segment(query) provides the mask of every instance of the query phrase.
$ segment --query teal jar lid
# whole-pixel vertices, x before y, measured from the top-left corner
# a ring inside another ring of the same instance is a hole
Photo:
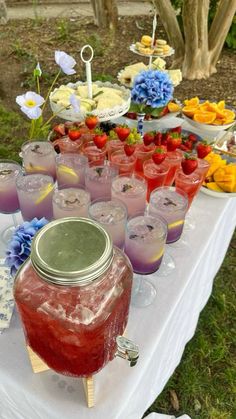
[[[40,277],[48,282],[59,285],[70,286],[86,285],[92,282],[106,271],[112,263],[113,255],[113,247],[111,237],[103,228],[100,224],[92,220],[85,218],[70,217],[56,220],[51,222],[42,228],[33,239],[30,256],[33,267]]]

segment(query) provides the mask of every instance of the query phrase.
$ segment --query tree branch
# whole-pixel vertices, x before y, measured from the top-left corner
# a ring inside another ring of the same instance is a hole
[[[175,59],[179,60],[184,57],[184,52],[185,50],[183,37],[177,20],[175,12],[171,4],[170,0],[153,0],[157,10],[168,37],[168,39],[171,45],[175,50]]]
[[[221,51],[226,37],[231,25],[234,15],[236,11],[236,0],[220,0],[216,13],[209,32],[209,49],[213,51],[217,49],[219,50],[219,56]]]

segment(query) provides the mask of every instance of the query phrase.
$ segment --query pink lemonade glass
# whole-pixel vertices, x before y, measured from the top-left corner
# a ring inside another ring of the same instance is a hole
[[[175,174],[177,169],[181,168],[181,162],[183,157],[183,153],[179,150],[174,150],[176,151],[167,152],[167,155],[165,159],[165,163],[167,164],[169,168],[164,184],[166,186],[171,186],[173,183],[175,178]]]
[[[146,205],[146,201],[147,185],[145,180],[141,177],[135,174],[130,175],[120,175],[114,178],[112,182],[112,199],[118,199],[122,201],[126,205],[128,212],[128,216],[131,216],[138,212],[140,213],[144,213]]]
[[[82,153],[87,157],[89,162],[92,163],[99,164],[103,164],[106,158],[107,148],[106,146],[101,149],[100,149],[95,145],[93,141],[87,141],[89,142],[85,142],[82,147]]]
[[[40,218],[44,217],[48,220],[51,220],[53,217],[52,204],[52,198],[54,187],[54,182],[52,177],[47,175],[41,174],[34,174],[30,175],[18,175],[16,182],[17,190],[22,216],[25,221],[30,221],[35,217]]]
[[[119,172],[119,174],[129,174],[133,173],[136,160],[136,158],[134,155],[128,156],[127,156],[123,150],[118,150],[120,151],[116,151],[111,154],[110,160],[114,166],[118,168]]]
[[[125,238],[125,230],[127,219],[127,209],[123,202],[116,200],[103,199],[96,200],[92,202],[89,208],[89,217],[94,220],[100,223],[104,228],[110,235],[112,238],[113,244],[123,250]]]
[[[168,225],[167,243],[171,243],[177,241],[180,237],[182,233],[184,225],[185,216],[188,208],[188,199],[187,195],[183,191],[181,194],[169,187],[160,187],[155,190],[151,193],[149,205],[148,210],[148,214],[154,217],[159,216],[165,219]]]
[[[147,201],[149,201],[150,195],[153,190],[159,187],[164,185],[165,180],[169,169],[165,162],[162,163],[158,165],[154,163],[152,159],[151,159],[144,161],[143,165],[144,177],[146,179],[147,183]]]
[[[198,163],[198,166],[195,172],[199,174],[201,174],[200,175],[202,179],[202,183],[204,182],[205,178],[210,167],[210,164],[204,159],[199,158],[197,159]]]
[[[52,176],[55,180],[56,176],[56,167],[55,158],[56,154],[53,146],[50,142],[46,141],[28,141],[22,145],[21,151],[22,151],[23,164],[26,174],[35,174],[40,173]]]
[[[55,147],[56,145],[59,149],[61,154],[62,153],[77,153],[77,154],[81,152],[82,142],[81,138],[75,141],[73,141],[67,136],[65,136],[53,141],[52,145]]]
[[[153,217],[150,215],[140,215],[132,217],[128,221],[126,231],[124,252],[129,256],[134,272],[144,275],[153,273],[153,272],[157,271],[161,264],[165,246],[167,233],[167,228],[166,223],[162,218],[157,216]]]
[[[86,189],[90,192],[91,198],[93,200],[103,197],[111,198],[111,188],[112,180],[117,176],[118,172],[117,168],[109,164],[99,165],[88,166],[85,170],[85,185]]]
[[[62,188],[54,190],[53,199],[53,215],[54,219],[57,219],[67,217],[88,217],[88,207],[90,203],[90,196],[89,192],[81,188],[71,187],[67,188]]]
[[[85,169],[88,163],[87,157],[81,154],[64,153],[56,156],[56,166],[57,182],[59,187],[63,185],[68,187],[72,187],[85,184]]]
[[[202,176],[198,173],[195,171],[189,175],[185,175],[182,170],[183,169],[179,169],[176,171],[175,180],[175,187],[177,192],[181,193],[183,191],[187,194],[188,198],[188,208],[189,208],[195,196],[198,192],[200,188],[202,181]]]
[[[117,151],[123,151],[124,149],[124,143],[118,139],[113,139],[115,140],[109,140],[107,143],[107,149],[108,159],[111,160],[111,154]]]
[[[17,162],[5,159],[1,159],[0,162],[0,213],[13,213],[19,210],[19,203],[16,186],[16,178],[22,170],[21,166]]]
[[[136,147],[134,154],[136,158],[135,168],[134,169],[137,174],[141,176],[144,176],[143,171],[143,165],[144,161],[149,160],[154,152],[154,151],[156,147],[155,145],[151,145],[147,146],[143,144],[138,144]]]

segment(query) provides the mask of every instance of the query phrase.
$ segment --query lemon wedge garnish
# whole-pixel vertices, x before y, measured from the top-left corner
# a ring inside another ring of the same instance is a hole
[[[45,167],[39,166],[30,165],[30,166],[25,167],[26,172],[32,172],[36,170],[37,171],[44,171],[44,172],[46,171]]]
[[[79,178],[78,174],[71,168],[64,165],[59,165],[58,168],[59,173],[65,173],[72,176],[78,180]]]
[[[180,220],[173,223],[169,224],[168,225],[168,229],[170,229],[183,224],[184,222],[184,220]]]
[[[164,252],[164,246],[163,248],[159,253],[159,254],[150,259],[150,262],[156,262],[157,261],[163,256]]]
[[[48,195],[53,189],[53,184],[49,184],[45,186],[41,191],[40,195],[36,201],[35,202],[36,205],[40,204]]]

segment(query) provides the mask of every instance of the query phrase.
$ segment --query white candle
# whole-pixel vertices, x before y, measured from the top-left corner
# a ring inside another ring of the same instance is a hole
[[[92,99],[92,82],[91,65],[91,60],[92,62],[94,52],[92,47],[90,45],[86,45],[82,48],[81,53],[81,58],[84,63],[85,63],[86,69],[86,77],[88,92],[88,98],[91,99]],[[87,60],[83,57],[83,53],[86,48],[89,48],[91,52],[91,57]]]

